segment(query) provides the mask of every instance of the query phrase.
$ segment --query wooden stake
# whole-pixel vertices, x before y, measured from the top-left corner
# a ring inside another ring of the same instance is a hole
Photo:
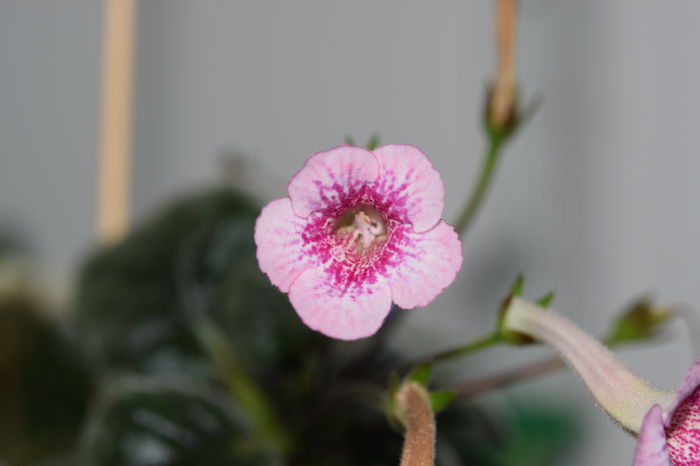
[[[99,142],[97,223],[96,227],[99,238],[106,242],[115,242],[122,238],[127,231],[129,220],[130,188],[130,159],[132,132],[132,106],[135,32],[136,0],[105,0],[103,8],[102,76],[100,101],[101,111]]]

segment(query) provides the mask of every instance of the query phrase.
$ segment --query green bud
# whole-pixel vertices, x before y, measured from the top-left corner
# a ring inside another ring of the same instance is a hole
[[[604,341],[608,346],[644,341],[656,337],[661,331],[664,324],[675,314],[673,310],[668,308],[664,308],[654,307],[650,299],[646,298],[641,298],[629,306],[615,322]]]
[[[513,298],[522,296],[524,285],[524,278],[522,275],[518,275],[511,287],[509,293],[503,301],[499,310],[498,327],[498,333],[503,341],[516,346],[535,343],[531,337],[521,333],[507,329],[504,323],[510,305]],[[547,298],[550,295],[544,296],[541,300],[549,299],[549,302],[553,298],[553,292],[549,294],[552,296],[552,298]]]

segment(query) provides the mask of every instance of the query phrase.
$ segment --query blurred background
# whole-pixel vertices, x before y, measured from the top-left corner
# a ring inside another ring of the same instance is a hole
[[[518,72],[522,97],[543,96],[540,110],[508,146],[482,213],[464,240],[464,266],[456,282],[427,309],[408,312],[387,343],[391,350],[410,359],[478,337],[491,329],[497,305],[517,273],[524,273],[531,298],[554,288],[558,295],[553,307],[596,335],[604,333],[614,315],[638,296],[648,293],[662,302],[700,308],[698,277],[700,222],[696,202],[700,197],[700,158],[696,146],[697,110],[700,106],[700,66],[695,48],[700,36],[695,20],[700,14],[698,2],[527,0],[520,2]],[[480,121],[484,90],[494,72],[493,3],[488,1],[300,0],[294,2],[142,0],[138,5],[131,210],[136,223],[183,193],[222,183],[242,189],[260,203],[286,195],[286,183],[310,153],[340,144],[348,136],[361,143],[377,132],[383,144],[404,143],[420,146],[441,173],[446,185],[446,220],[455,220],[477,173],[485,143]],[[30,254],[24,255],[52,308],[71,309],[78,273],[95,246],[102,5],[94,0],[3,0],[0,11],[0,230]],[[514,400],[532,400],[571,412],[579,424],[575,440],[555,464],[582,466],[631,463],[635,441],[606,418],[574,375],[565,371],[477,399],[490,412],[511,412]],[[622,360],[659,386],[675,388],[697,353],[692,343],[693,327],[678,320],[661,342],[621,350]],[[444,381],[460,381],[550,354],[545,348],[500,348],[442,369]]]

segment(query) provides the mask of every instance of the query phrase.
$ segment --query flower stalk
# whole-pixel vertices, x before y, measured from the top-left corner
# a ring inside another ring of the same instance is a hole
[[[519,297],[514,297],[506,311],[503,326],[506,331],[521,333],[552,346],[560,352],[562,357],[579,375],[595,399],[610,416],[625,429],[635,434],[639,433],[645,416],[652,406],[657,404],[665,409],[673,402],[674,394],[654,387],[644,380],[634,374],[617,360],[612,353],[597,340],[591,337],[562,317],[552,312],[547,311]]]
[[[466,205],[455,224],[455,231],[461,235],[466,231],[473,221],[484,199],[484,197],[492,181],[504,140],[504,137],[498,134],[491,134],[490,138],[488,150],[482,164],[480,172],[476,183],[469,197]]]
[[[400,466],[430,466],[434,465],[436,427],[430,399],[428,392],[420,383],[410,381],[404,384],[396,394],[396,414],[406,429]]]
[[[496,332],[485,336],[463,345],[438,353],[430,358],[429,360],[435,363],[451,360],[477,352],[503,342],[500,333]]]

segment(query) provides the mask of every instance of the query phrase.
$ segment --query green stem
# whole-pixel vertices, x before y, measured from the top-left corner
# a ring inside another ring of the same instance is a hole
[[[502,342],[502,338],[498,332],[485,336],[461,346],[448,350],[439,353],[430,358],[430,361],[435,362],[441,362],[458,358],[490,347]]]
[[[230,392],[233,399],[246,411],[257,428],[263,435],[267,442],[270,449],[274,450],[279,454],[286,454],[293,445],[292,439],[279,420],[277,414],[255,382],[235,356],[231,347],[221,333],[209,323],[200,322],[197,333],[206,350],[213,360]]]
[[[474,187],[467,204],[454,226],[456,232],[461,235],[464,233],[473,221],[483,201],[485,195],[492,180],[493,176],[505,138],[503,135],[495,134],[489,135],[489,145],[487,153],[482,163],[481,170],[477,183]]]

